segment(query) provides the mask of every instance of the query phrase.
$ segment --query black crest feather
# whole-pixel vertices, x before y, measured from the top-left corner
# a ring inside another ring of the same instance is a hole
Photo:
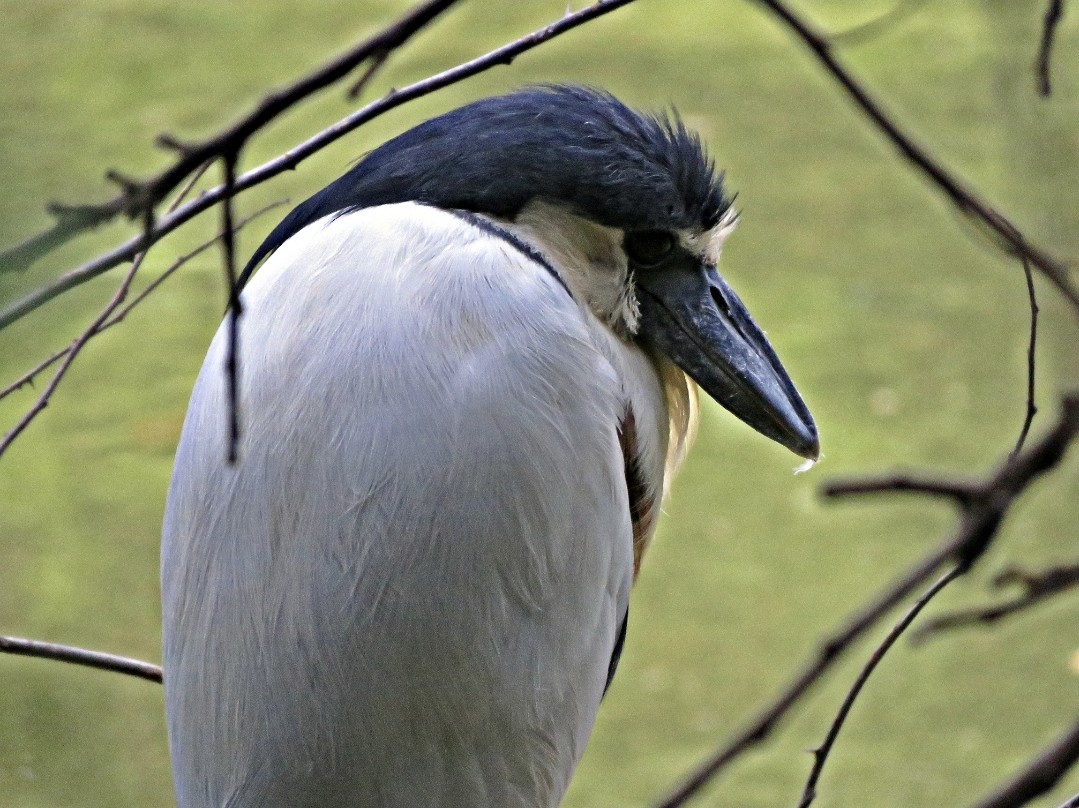
[[[603,225],[628,229],[712,228],[731,205],[721,180],[699,137],[674,114],[655,116],[634,111],[606,92],[578,86],[557,85],[526,88],[509,94],[477,101],[420,124],[375,149],[346,174],[295,208],[256,250],[240,278],[245,281],[258,263],[302,228],[326,215],[405,201],[512,218],[530,201],[540,199],[565,206]]]

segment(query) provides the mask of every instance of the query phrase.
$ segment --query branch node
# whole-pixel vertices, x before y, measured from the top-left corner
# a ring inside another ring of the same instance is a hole
[[[356,100],[380,69],[384,65],[390,54],[390,50],[383,48],[373,52],[370,56],[370,61],[365,70],[347,91],[346,96],[347,100],[352,101]]]
[[[129,196],[136,196],[143,187],[141,183],[123,174],[115,169],[108,169],[105,173],[106,180],[120,186],[124,193]]]
[[[195,149],[192,145],[179,139],[172,135],[167,133],[161,133],[155,139],[155,145],[166,150],[176,152],[182,156],[186,156],[193,153]]]

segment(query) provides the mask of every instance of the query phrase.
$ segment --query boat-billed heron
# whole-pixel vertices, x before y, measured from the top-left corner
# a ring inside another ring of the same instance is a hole
[[[169,492],[162,553],[165,695],[179,808],[552,808],[559,803],[588,739],[625,639],[630,592],[669,481],[685,455],[695,424],[697,386],[748,425],[807,459],[819,455],[815,422],[760,328],[716,268],[736,214],[701,140],[674,115],[652,116],[632,110],[605,92],[570,86],[532,88],[478,101],[416,126],[374,150],[340,178],[295,208],[256,251],[245,269],[240,337],[239,462],[228,465],[227,328],[216,335],[191,397]]]

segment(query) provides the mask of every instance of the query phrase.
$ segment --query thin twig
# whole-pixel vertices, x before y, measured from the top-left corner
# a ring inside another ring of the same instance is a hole
[[[48,384],[32,405],[0,442],[0,458],[33,421],[48,405],[53,395],[78,355],[88,342],[104,330],[108,322],[126,300],[132,283],[148,254],[144,251],[135,256],[131,267],[122,280],[112,298],[76,339],[61,355],[62,361]],[[192,189],[205,168],[200,167],[171,204],[170,211],[174,211]],[[144,232],[151,232],[155,226],[154,210],[148,207],[144,213]],[[48,364],[53,364],[50,357]]]
[[[995,236],[994,243],[1008,254],[1025,258],[1049,279],[1070,303],[1075,314],[1079,317],[1079,292],[1072,284],[1068,267],[1029,240],[1010,220],[976,195],[965,181],[935,160],[907,134],[836,57],[827,37],[798,16],[780,0],[754,0],[759,4],[772,11],[808,48],[863,112],[898,149],[902,155],[939,188],[960,212]]]
[[[828,497],[834,497],[885,492],[906,493],[950,499],[962,506],[968,505],[978,492],[978,486],[974,483],[948,479],[917,478],[907,475],[898,474],[878,478],[849,480],[829,481],[824,485],[823,494]]]
[[[1021,450],[1027,437],[1037,411],[1035,398],[1036,388],[1036,350],[1039,308],[1037,302],[1035,287],[1029,261],[1023,256],[1022,263],[1026,280],[1030,310],[1030,328],[1027,355],[1027,384],[1026,409],[1023,424],[1013,452],[1013,456]]]
[[[1042,33],[1035,70],[1040,93],[1044,98],[1051,95],[1051,81],[1050,68],[1051,52],[1055,39],[1055,35],[1063,10],[1063,0],[1049,0],[1043,22]]]
[[[888,29],[914,14],[927,4],[928,0],[898,0],[892,8],[872,19],[843,30],[831,33],[828,37],[829,41],[835,46],[854,46],[863,44],[876,38],[886,33]]]
[[[1068,770],[1079,761],[1079,720],[1028,764],[1007,783],[998,790],[977,803],[971,808],[1019,808],[1054,787]],[[1069,804],[1075,804],[1074,798]]]
[[[140,217],[168,195],[203,164],[239,151],[247,140],[289,109],[323,89],[346,77],[356,68],[374,55],[384,55],[403,44],[460,0],[428,0],[407,13],[378,33],[296,81],[285,89],[266,96],[255,109],[219,133],[198,144],[185,144],[170,136],[159,136],[158,144],[180,153],[175,163],[148,180],[137,182],[122,177],[116,172],[109,172],[109,177],[123,186],[119,195],[101,205],[82,205],[74,207],[51,205],[50,209],[57,217],[56,222],[45,231],[0,254],[0,271],[21,270],[48,252],[86,230],[94,228],[123,214],[131,218]]]
[[[32,383],[36,376],[69,353],[71,345],[56,351],[29,371],[0,391],[0,400],[26,385]],[[168,209],[170,213],[176,209],[190,193],[194,186],[210,166],[207,162],[197,169],[180,190]],[[95,333],[99,333],[122,319],[126,312],[139,302],[174,270],[185,261],[179,262],[167,271],[131,302],[120,315],[102,325]],[[201,251],[201,248],[188,255],[191,257]],[[212,240],[203,246],[214,243]]]
[[[191,175],[179,190],[167,209],[167,213],[172,213],[189,195],[198,181],[202,178],[212,165],[212,161],[208,160],[200,165]]]
[[[831,750],[858,696],[879,663],[920,613],[937,594],[964,572],[964,567],[956,566],[942,576],[923,593],[914,604],[894,626],[868,659],[849,690],[820,746],[813,751],[814,763],[803,791],[799,808],[807,808],[816,798],[816,788]]]
[[[362,92],[388,60],[390,51],[384,51],[372,55],[367,66],[359,78],[348,90],[346,96],[348,100],[352,101],[358,98]]]
[[[96,333],[100,333],[123,321],[128,313],[145,299],[178,270],[194,258],[216,244],[222,238],[219,232],[194,249],[178,258],[164,270],[149,284],[111,317],[103,323]],[[70,345],[56,351],[0,391],[0,400],[34,381],[37,376],[69,353]],[[238,233],[249,223],[267,212],[287,203],[287,200],[279,200],[265,206],[249,216],[243,218],[236,223],[235,229]]]
[[[0,653],[50,659],[125,674],[160,683],[162,679],[162,670],[160,666],[134,659],[58,644],[7,636],[0,636]]]
[[[1034,481],[1057,465],[1079,433],[1079,394],[1065,397],[1058,423],[1040,441],[1005,462],[989,480],[973,488],[969,499],[962,499],[953,492],[948,493],[960,506],[960,522],[954,534],[892,583],[820,644],[815,655],[794,678],[745,728],[731,737],[708,759],[685,778],[668,797],[658,804],[658,808],[676,808],[685,804],[730,763],[749,749],[766,739],[779,722],[856,640],[946,564],[953,561],[962,569],[970,567],[989,546],[1013,501]],[[876,480],[859,485],[851,483],[830,486],[826,494],[836,496],[911,490],[905,487],[890,489]],[[931,494],[944,492],[927,488],[924,493]],[[888,477],[891,481],[907,479]]]
[[[68,348],[60,365],[45,388],[32,405],[0,442],[0,458],[17,438],[48,405],[52,396],[77,356],[85,346],[100,330],[104,322],[116,311],[126,298],[131,285],[143,262],[143,256],[139,256],[122,279],[111,299],[93,320]]]
[[[236,178],[234,196],[296,166],[304,160],[355,129],[397,107],[498,66],[510,64],[516,57],[590,21],[631,3],[636,0],[598,0],[598,2],[475,59],[397,90],[393,90],[286,152]],[[224,186],[216,186],[159,220],[150,241],[140,235],[62,275],[0,311],[0,330],[61,294],[123,263],[224,198]]]
[[[225,197],[221,206],[222,216],[222,227],[221,242],[228,301],[227,315],[228,340],[225,373],[227,377],[229,438],[226,463],[233,465],[237,462],[240,433],[239,392],[239,325],[243,310],[237,279],[235,255],[235,232],[233,224],[233,191],[235,184],[235,167],[238,155],[231,153],[222,158]]]
[[[935,634],[952,629],[978,625],[990,625],[1024,611],[1049,599],[1079,586],[1079,564],[1075,565],[1054,567],[1037,572],[1030,572],[1015,568],[1006,569],[995,577],[993,584],[998,588],[1019,584],[1022,588],[1022,593],[1008,601],[996,604],[951,612],[928,621],[912,634],[912,641],[921,642]]]

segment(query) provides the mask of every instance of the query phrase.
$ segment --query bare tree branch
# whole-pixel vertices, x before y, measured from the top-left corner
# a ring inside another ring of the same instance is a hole
[[[1074,725],[1059,737],[1011,780],[997,791],[976,804],[971,808],[1019,808],[1054,787],[1061,778],[1079,759],[1079,720]],[[1075,804],[1074,798],[1067,805]]]
[[[216,237],[176,262],[153,282],[128,305],[98,328],[93,336],[123,320],[127,313],[163,282],[169,276],[188,260],[216,241]],[[61,359],[69,355],[72,349],[71,345],[56,351],[18,379],[0,391],[0,400],[28,384],[32,384],[35,377]],[[169,212],[173,212],[187,197],[209,167],[210,163],[204,163],[193,172],[170,205]],[[141,255],[135,257],[137,262],[143,260]],[[152,229],[153,221],[147,224]],[[268,210],[272,205],[262,210]]]
[[[48,367],[61,360],[61,364],[34,403],[0,442],[0,458],[13,442],[48,405],[53,395],[78,355],[89,341],[108,328],[123,320],[127,313],[163,282],[169,275],[196,255],[224,236],[221,233],[177,261],[126,306],[121,308],[129,293],[131,285],[144,260],[146,253],[139,254],[111,299],[96,317],[70,345],[56,352],[0,392],[0,399],[32,381],[34,377]],[[275,203],[238,223],[233,230],[241,228],[258,215],[281,203]]]
[[[875,669],[894,644],[935,596],[964,572],[964,567],[956,566],[942,576],[923,593],[909,610],[893,627],[871,655],[854,681],[838,711],[821,745],[813,751],[814,763],[803,791],[799,808],[808,808],[816,797],[816,788],[831,750],[858,696]]]
[[[1043,97],[1048,97],[1051,93],[1050,60],[1056,31],[1063,12],[1063,0],[1049,0],[1044,19],[1038,57],[1035,67],[1040,92]]]
[[[1018,453],[1022,448],[1027,437],[1037,411],[1035,399],[1036,387],[1036,350],[1039,308],[1037,303],[1035,287],[1029,262],[1024,256],[1022,263],[1026,280],[1030,310],[1030,329],[1027,356],[1027,383],[1026,410],[1022,427],[1013,454]]]
[[[919,11],[927,4],[928,0],[897,0],[894,6],[887,11],[868,21],[843,30],[831,33],[828,37],[833,46],[854,46],[863,44],[883,35],[891,28]]]
[[[978,487],[975,483],[946,479],[918,478],[906,475],[898,474],[879,478],[838,481],[831,481],[825,484],[822,491],[825,496],[832,497],[876,493],[907,493],[951,499],[959,506],[967,506],[977,495]]]
[[[228,330],[228,341],[225,367],[228,397],[228,438],[227,463],[234,466],[237,461],[240,432],[239,391],[239,323],[243,310],[237,279],[233,217],[233,198],[235,186],[235,167],[238,155],[232,152],[222,158],[225,195],[221,208],[222,216],[222,229],[221,240],[226,287],[228,294],[227,326]]]
[[[954,534],[885,589],[820,644],[816,654],[795,677],[746,727],[732,736],[708,759],[689,775],[668,797],[658,804],[658,808],[676,808],[687,803],[717,774],[739,756],[768,737],[778,723],[853,643],[946,563],[955,562],[962,573],[971,566],[989,546],[1012,503],[1034,481],[1057,465],[1079,433],[1079,393],[1065,397],[1058,422],[1037,444],[1008,459],[992,477],[982,484],[961,487],[923,484],[908,485],[910,478],[894,477],[830,485],[825,491],[826,496],[845,496],[872,493],[913,491],[951,497],[960,507],[960,522]]]
[[[222,235],[218,234],[178,258],[138,294],[101,325],[97,334],[123,321],[129,312],[143,301],[179,269],[191,260],[218,243]],[[0,400],[29,384],[40,374],[68,354],[71,349],[70,345],[56,351],[0,391]],[[269,211],[287,203],[287,200],[280,200],[266,206],[237,222],[235,229],[238,233],[250,222]]]
[[[147,662],[100,652],[46,642],[6,636],[0,636],[0,653],[27,656],[55,660],[130,675],[160,683],[162,679],[162,671],[160,667]]]
[[[928,621],[912,634],[912,641],[923,641],[934,634],[951,629],[979,625],[990,625],[1028,609],[1042,602],[1079,586],[1079,564],[1074,565],[1054,567],[1038,572],[1030,572],[1017,568],[1009,568],[997,575],[992,583],[998,588],[1019,584],[1023,589],[1022,593],[1013,599],[989,606],[957,611],[942,615]]]
[[[204,163],[238,153],[247,140],[293,106],[349,75],[356,67],[370,59],[382,60],[388,52],[401,46],[459,0],[429,0],[410,11],[380,32],[298,80],[284,90],[266,96],[253,111],[219,133],[201,143],[184,143],[169,135],[159,136],[158,144],[179,153],[176,162],[156,176],[142,182],[130,180],[113,171],[107,173],[107,178],[121,186],[121,193],[108,202],[98,205],[65,206],[53,204],[48,207],[57,219],[54,225],[45,231],[0,254],[0,271],[24,269],[37,259],[84,231],[99,226],[121,214],[132,218],[141,217],[167,196]]]
[[[93,320],[66,350],[60,365],[45,388],[32,405],[0,442],[0,458],[17,438],[48,405],[55,391],[78,355],[85,346],[102,328],[104,324],[126,299],[131,285],[142,264],[142,255],[132,265],[121,281],[111,299]]]
[[[234,197],[292,167],[361,125],[398,106],[513,59],[521,53],[634,0],[604,0],[481,57],[388,94],[259,167],[236,176],[236,160],[243,145],[269,122],[308,96],[366,66],[349,91],[350,98],[362,91],[393,50],[457,1],[439,0],[420,5],[398,22],[283,91],[267,97],[254,112],[203,143],[188,144],[163,134],[158,143],[179,153],[175,164],[151,179],[136,182],[111,171],[108,177],[122,188],[114,199],[102,205],[51,206],[57,222],[49,229],[0,255],[0,271],[23,267],[76,234],[122,215],[143,217],[143,231],[120,246],[76,268],[0,312],[0,329],[73,287],[128,260],[134,261],[107,305],[75,341],[1,392],[0,398],[28,382],[49,366],[64,360],[33,407],[0,444],[0,455],[46,405],[58,384],[87,341],[113,325],[194,254],[220,240],[229,299],[227,361],[230,431],[229,462],[235,462],[239,438],[238,325],[242,307],[236,283],[234,234],[247,220],[234,224]],[[964,214],[994,234],[997,245],[1023,261],[1031,308],[1026,417],[1012,457],[989,479],[979,483],[898,476],[831,484],[824,491],[829,497],[900,491],[949,499],[960,509],[959,524],[951,537],[904,574],[821,643],[818,650],[783,691],[661,805],[666,808],[683,805],[732,760],[767,737],[787,713],[857,640],[950,561],[957,565],[928,589],[876,648],[849,691],[816,756],[800,805],[810,805],[826,760],[857,697],[882,658],[935,594],[973,565],[993,541],[1014,500],[1037,478],[1055,466],[1079,433],[1079,396],[1065,399],[1058,425],[1034,447],[1023,450],[1035,413],[1035,355],[1038,311],[1031,266],[1043,273],[1079,314],[1079,297],[1067,267],[1029,241],[1019,229],[970,190],[964,180],[943,167],[905,133],[833,55],[831,40],[816,32],[778,0],[758,0],[792,28],[880,130]],[[131,284],[150,246],[197,215],[221,203],[221,234],[172,266],[140,295],[128,303]],[[1023,804],[1052,787],[1079,756],[1079,725],[1043,753],[1023,772],[976,808],[1002,808]],[[11,637],[0,637],[0,652],[57,659],[162,681],[160,667],[96,652]],[[193,185],[196,169],[220,158],[224,169],[223,183],[154,221],[155,206],[186,179]],[[1012,579],[1027,586],[1024,597],[978,612],[978,622],[991,622],[1077,584],[1075,579],[1050,591],[1051,585],[1035,575]],[[1049,0],[1039,64],[1043,93],[1048,95],[1050,49],[1063,0]]]
[[[1079,317],[1079,292],[1072,284],[1068,267],[1029,240],[1011,221],[970,190],[967,183],[935,160],[905,132],[836,57],[827,37],[798,16],[780,0],[754,0],[771,11],[802,41],[843,88],[861,110],[898,149],[903,156],[938,187],[960,212],[995,237],[994,242],[1007,253],[1025,259],[1047,277],[1070,303],[1075,313]]]
[[[364,107],[283,154],[237,177],[234,194],[242,192],[296,166],[305,159],[367,122],[403,104],[469,78],[497,66],[510,64],[516,57],[581,25],[635,1],[631,0],[598,0],[596,3],[475,59],[397,90],[392,90],[382,98]],[[136,236],[110,251],[63,274],[53,281],[0,311],[0,330],[63,293],[128,260],[183,224],[224,199],[223,185],[202,192],[199,197],[160,219],[151,234]]]
[[[357,81],[348,89],[346,96],[350,101],[358,98],[366,87],[374,78],[384,65],[388,58],[389,52],[376,54],[372,57],[364,71]]]

